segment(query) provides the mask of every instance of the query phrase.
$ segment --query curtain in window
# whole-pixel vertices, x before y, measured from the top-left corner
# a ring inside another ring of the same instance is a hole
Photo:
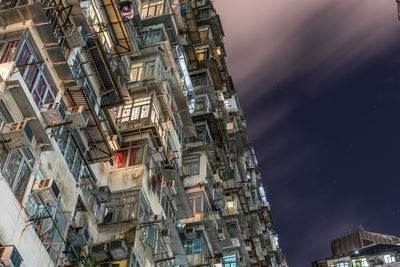
[[[123,150],[115,153],[114,163],[119,167],[122,168],[124,168],[126,165],[128,154],[128,150]]]

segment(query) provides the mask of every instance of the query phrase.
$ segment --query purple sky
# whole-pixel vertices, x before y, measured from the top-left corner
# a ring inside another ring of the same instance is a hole
[[[397,20],[396,3],[392,0],[245,0],[215,0],[214,4],[221,17],[225,33],[225,43],[228,67],[240,96],[248,124],[250,141],[255,143],[264,181],[272,207],[273,216],[284,252],[291,266],[310,266],[313,260],[330,256],[329,246],[331,240],[355,230],[360,223],[368,230],[399,235],[400,231],[391,226],[400,222],[400,211],[397,205],[386,205],[385,191],[378,191],[376,195],[367,197],[369,190],[377,186],[376,180],[382,179],[390,185],[400,173],[394,156],[400,147],[400,125],[393,122],[399,119],[400,109],[399,79],[392,77],[399,77],[400,48],[400,24]],[[346,187],[361,185],[357,192],[347,191]],[[378,213],[387,208],[388,217],[377,217]],[[371,202],[375,198],[380,200]]]

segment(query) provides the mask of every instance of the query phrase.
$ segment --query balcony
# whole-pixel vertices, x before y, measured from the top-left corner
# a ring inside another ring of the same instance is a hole
[[[122,135],[134,134],[139,133],[149,133],[155,143],[156,147],[166,147],[167,137],[166,132],[168,129],[166,124],[162,122],[160,115],[160,110],[155,100],[155,95],[151,95],[153,96],[149,96],[138,98],[136,98],[119,109],[116,115],[117,121],[117,127]]]

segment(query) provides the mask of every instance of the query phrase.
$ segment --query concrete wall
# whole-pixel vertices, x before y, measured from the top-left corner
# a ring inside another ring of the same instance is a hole
[[[36,233],[33,225],[27,225],[26,221],[28,218],[18,202],[5,179],[0,174],[0,237],[5,243],[5,245],[15,245],[23,260],[22,266],[30,267],[35,266],[51,267],[56,265],[54,265]]]

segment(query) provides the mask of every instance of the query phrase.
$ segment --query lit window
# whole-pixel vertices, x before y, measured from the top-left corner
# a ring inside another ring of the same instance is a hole
[[[163,0],[161,1],[156,1],[143,4],[141,16],[142,20],[143,19],[151,17],[161,15],[163,12],[163,8],[164,2]]]
[[[197,49],[195,52],[198,62],[200,62],[208,59],[208,49],[204,48],[205,49]]]
[[[156,79],[160,76],[160,71],[156,71],[156,69],[160,68],[158,66],[157,60],[150,60],[150,61],[135,63],[131,65],[131,70],[130,77],[132,82],[141,81],[141,80],[150,79]]]
[[[394,256],[389,254],[388,255],[384,255],[384,259],[385,263],[392,263],[396,262],[396,260]]]

